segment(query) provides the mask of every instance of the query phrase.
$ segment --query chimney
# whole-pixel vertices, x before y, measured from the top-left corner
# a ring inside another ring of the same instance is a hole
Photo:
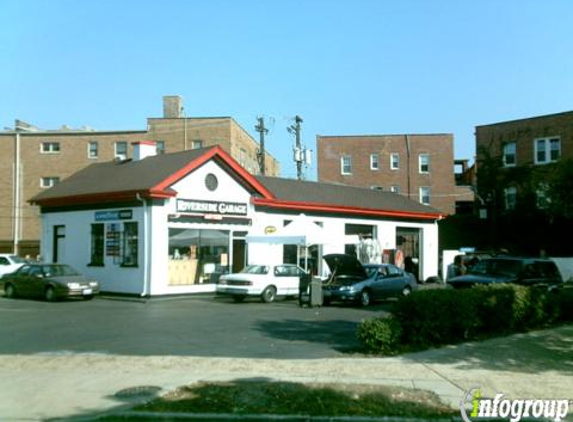
[[[174,96],[163,96],[163,118],[179,118],[183,117],[183,100],[181,96],[178,95]]]
[[[156,155],[156,143],[152,141],[142,141],[138,142],[132,142],[133,148],[133,161],[139,161],[144,159],[147,157]]]

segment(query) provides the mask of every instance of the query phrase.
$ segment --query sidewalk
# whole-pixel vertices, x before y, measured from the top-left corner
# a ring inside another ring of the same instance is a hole
[[[512,398],[551,399],[573,398],[573,324],[554,329],[450,347],[391,358],[371,358],[367,357],[306,360],[242,359],[158,356],[142,357],[84,354],[71,354],[3,355],[0,364],[0,421],[37,421],[52,418],[67,418],[94,415],[107,411],[126,408],[145,397],[116,394],[123,391],[154,391],[166,392],[181,386],[199,381],[226,381],[252,379],[280,380],[301,383],[332,383],[386,385],[430,390],[439,395],[444,402],[457,409],[464,393],[478,386],[485,395],[500,393]]]

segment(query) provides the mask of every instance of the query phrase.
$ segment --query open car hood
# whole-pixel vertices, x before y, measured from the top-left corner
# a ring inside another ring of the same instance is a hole
[[[362,265],[353,255],[343,254],[328,254],[323,257],[329,268],[332,274],[339,276],[350,276],[354,277],[367,278],[367,273]]]

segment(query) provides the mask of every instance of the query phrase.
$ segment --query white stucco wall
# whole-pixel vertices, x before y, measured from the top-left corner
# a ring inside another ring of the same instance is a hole
[[[59,225],[65,226],[66,234],[65,243],[65,252],[62,256],[59,250],[58,262],[70,265],[86,276],[92,277],[98,281],[103,291],[118,292],[137,294],[142,293],[143,285],[143,276],[142,253],[144,245],[143,235],[143,209],[138,207],[131,208],[123,207],[112,210],[132,210],[133,219],[129,220],[102,221],[97,223],[120,223],[134,221],[138,222],[139,235],[138,239],[139,267],[121,267],[118,259],[104,254],[104,267],[89,266],[91,254],[91,224],[96,223],[95,217],[96,210],[49,213],[42,215],[42,243],[41,256],[45,262],[53,262],[53,238],[54,226]]]
[[[211,161],[202,166],[170,187],[177,192],[177,196],[168,200],[164,207],[153,207],[151,228],[151,250],[152,262],[150,272],[151,295],[179,294],[209,292],[214,291],[215,287],[211,284],[170,286],[168,272],[168,249],[169,245],[168,232],[169,227],[176,228],[211,229],[234,231],[247,231],[250,227],[230,224],[220,224],[206,220],[202,223],[167,222],[169,215],[181,215],[176,208],[177,199],[208,201],[234,202],[247,204],[247,215],[242,218],[253,218],[254,209],[250,201],[250,193],[233,179],[230,175],[217,164]],[[217,177],[218,185],[216,190],[210,191],[205,185],[205,177],[209,174],[213,174]]]
[[[350,224],[371,225],[376,227],[379,242],[382,249],[396,249],[396,231],[398,227],[421,229],[420,247],[421,261],[420,273],[423,281],[429,277],[438,275],[438,227],[436,223],[413,223],[390,221],[381,221],[366,219],[314,216],[308,216],[315,222],[321,222],[323,228],[337,241],[334,243],[322,245],[322,254],[345,253],[345,243],[349,241],[345,233],[345,225]],[[261,243],[249,243],[249,264],[277,264],[282,262],[283,256],[283,245],[272,245]],[[252,231],[248,234],[261,235],[265,227],[272,226],[278,228],[283,227],[285,220],[292,220],[296,217],[291,214],[269,214],[257,213],[255,216]]]

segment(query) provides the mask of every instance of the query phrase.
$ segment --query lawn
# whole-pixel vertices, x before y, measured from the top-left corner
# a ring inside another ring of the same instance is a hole
[[[243,381],[216,383],[200,383],[180,388],[161,397],[134,408],[133,411],[183,413],[215,413],[239,415],[280,415],[325,416],[329,417],[346,416],[378,417],[385,416],[410,417],[425,419],[449,418],[460,413],[440,402],[438,396],[428,391],[382,386],[342,384],[306,384],[249,380]],[[107,422],[139,420],[133,413],[130,417],[129,412],[123,416],[110,416],[99,420]]]

